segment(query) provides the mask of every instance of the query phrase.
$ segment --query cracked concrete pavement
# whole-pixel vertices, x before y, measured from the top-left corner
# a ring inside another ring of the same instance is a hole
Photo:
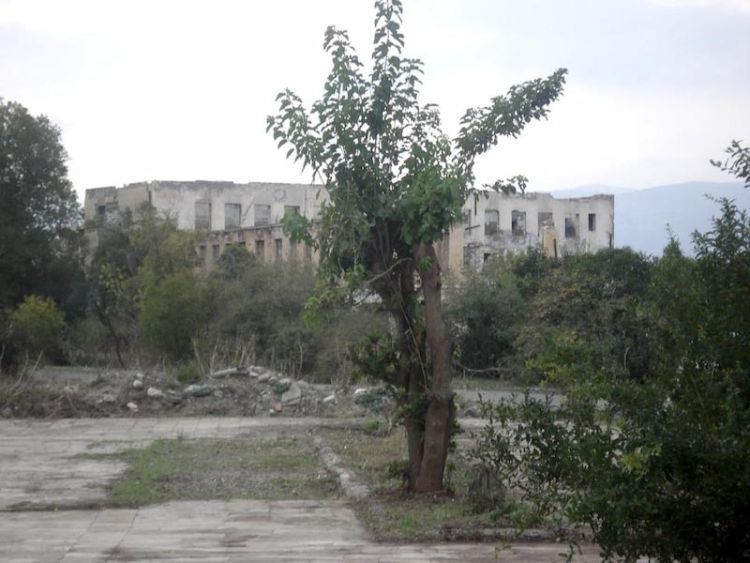
[[[0,561],[182,561],[424,561],[439,560],[496,561],[496,544],[437,544],[391,545],[372,542],[356,517],[349,501],[182,501],[131,509],[92,509],[106,498],[108,484],[126,468],[123,463],[109,459],[92,459],[78,454],[117,450],[135,445],[144,446],[158,438],[227,438],[263,429],[308,428],[325,424],[345,424],[352,421],[326,419],[240,418],[131,418],[40,420],[0,420]],[[538,543],[518,543],[499,554],[502,561],[556,561],[566,545]],[[599,561],[596,548],[590,545],[579,560]],[[478,424],[467,421],[466,427]]]

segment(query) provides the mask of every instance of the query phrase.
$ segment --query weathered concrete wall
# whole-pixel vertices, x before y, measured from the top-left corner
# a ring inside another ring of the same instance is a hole
[[[122,188],[107,187],[87,190],[84,207],[86,220],[91,225],[102,224],[126,209],[134,211],[148,202],[161,214],[175,219],[179,229],[209,231],[199,250],[209,268],[228,244],[242,244],[266,261],[296,259],[317,263],[319,257],[301,244],[295,245],[283,234],[280,223],[287,209],[292,209],[314,221],[319,218],[322,205],[329,200],[326,190],[318,185],[273,183],[246,183],[197,181],[191,182],[156,181],[128,185]],[[535,193],[516,195],[489,192],[467,201],[463,208],[465,223],[453,225],[447,237],[436,244],[442,271],[459,273],[465,267],[480,269],[489,256],[521,252],[537,247],[550,256],[596,251],[614,245],[614,195],[600,195],[582,198],[558,199],[549,194]]]
[[[152,203],[158,211],[176,217],[179,229],[196,229],[196,203],[210,203],[210,231],[279,224],[284,215],[286,207],[298,208],[299,213],[311,219],[319,217],[322,202],[327,200],[327,193],[316,185],[269,183],[257,183],[237,184],[230,182],[153,182],[149,185],[152,196]],[[227,224],[226,205],[239,206],[240,225]],[[259,206],[270,206],[270,213],[265,217],[260,217],[263,208]],[[267,219],[267,225],[262,225],[263,219]]]
[[[279,224],[287,207],[298,208],[299,212],[310,219],[318,218],[322,203],[328,200],[327,192],[318,185],[251,182],[246,184],[227,182],[194,181],[190,182],[154,181],[126,185],[122,188],[108,187],[86,190],[84,212],[86,221],[97,221],[102,215],[102,206],[106,207],[107,216],[129,209],[134,211],[143,204],[150,203],[160,214],[174,218],[179,229],[192,230],[196,228],[196,203],[207,204],[210,209],[210,231],[227,230],[227,218],[225,212],[228,205],[239,206],[239,223],[228,228],[240,228],[257,226],[261,221],[258,212],[262,209],[268,209],[267,225]]]
[[[225,249],[233,245],[243,246],[253,255],[260,260],[267,262],[284,261],[296,261],[309,264],[317,265],[319,261],[319,255],[316,250],[301,243],[296,243],[292,241],[284,234],[283,229],[279,224],[265,227],[250,227],[225,231],[217,231],[211,232],[199,243],[198,252],[206,268],[211,269]]]
[[[119,214],[128,210],[134,213],[145,204],[150,203],[149,188],[148,183],[135,183],[120,188],[112,187],[105,187],[86,190],[84,205],[84,216],[86,221],[92,224],[104,224],[117,218]]]
[[[469,199],[464,207],[464,266],[479,269],[487,258],[499,254],[523,252],[531,248],[539,248],[551,256],[571,253],[594,252],[600,249],[613,247],[614,241],[614,195],[599,195],[581,198],[559,199],[544,193],[528,193],[524,195],[506,195],[501,193],[489,192]]]

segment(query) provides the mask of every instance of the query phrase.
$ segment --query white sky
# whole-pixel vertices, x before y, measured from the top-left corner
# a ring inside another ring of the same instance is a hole
[[[323,32],[330,23],[348,30],[362,60],[369,61],[374,13],[371,0],[180,1],[152,0],[0,0],[0,96],[47,115],[61,127],[68,154],[70,175],[80,195],[86,188],[147,180],[310,181],[265,132],[265,116],[275,111],[275,94],[288,85],[310,103],[320,96],[329,61],[322,49]],[[447,133],[455,134],[459,117],[468,106],[484,104],[516,82],[547,75],[562,65],[570,69],[565,96],[553,106],[548,122],[534,123],[516,140],[506,140],[478,161],[477,174],[480,184],[520,173],[529,176],[531,189],[551,190],[589,183],[642,187],[691,180],[727,181],[731,178],[708,165],[734,137],[750,142],[750,0],[405,0],[406,55],[421,58],[426,65],[422,100],[440,104]]]

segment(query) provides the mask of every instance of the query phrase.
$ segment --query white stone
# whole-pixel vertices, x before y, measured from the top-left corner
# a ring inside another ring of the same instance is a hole
[[[136,413],[137,413],[139,409],[137,404],[133,402],[128,402],[126,405],[126,406],[131,412]]]
[[[354,393],[353,391],[353,396],[355,399],[360,397],[368,393],[369,389],[362,387],[355,389]]]
[[[135,378],[138,380],[142,380],[144,379],[144,375],[142,372],[138,371],[137,373],[136,371]]]
[[[329,395],[323,399],[323,403],[326,404],[335,404],[336,398],[335,392],[334,394]]]
[[[292,381],[288,389],[281,396],[281,400],[282,404],[287,405],[294,405],[298,404],[301,400],[302,394],[302,390],[296,383]]]
[[[160,398],[164,397],[164,393],[159,389],[154,387],[149,387],[146,393],[148,397],[157,399]]]
[[[132,387],[135,389],[142,389],[144,385],[142,380],[140,379],[135,379],[132,384]]]

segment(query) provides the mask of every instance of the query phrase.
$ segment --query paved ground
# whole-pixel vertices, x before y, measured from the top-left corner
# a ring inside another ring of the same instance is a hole
[[[87,459],[82,453],[117,450],[134,444],[142,446],[159,437],[229,437],[266,428],[305,427],[333,423],[330,419],[195,418],[139,419],[83,419],[48,421],[0,421],[0,561],[183,561],[365,561],[496,560],[494,544],[387,545],[371,543],[348,503],[341,501],[244,501],[174,502],[137,509],[83,509],[105,499],[107,484],[125,469],[120,462]],[[517,544],[500,554],[500,561],[557,561],[564,546],[552,544]],[[595,548],[590,548],[582,560],[597,561]],[[38,510],[53,505],[57,510]],[[463,427],[479,424],[467,421]]]

